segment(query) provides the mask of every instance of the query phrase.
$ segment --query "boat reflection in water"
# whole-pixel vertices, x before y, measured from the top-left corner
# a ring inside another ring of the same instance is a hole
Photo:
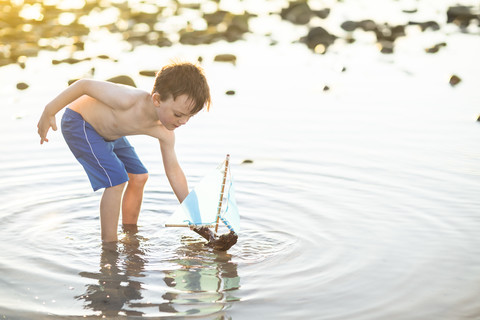
[[[164,294],[163,298],[168,301],[159,306],[160,312],[167,312],[185,316],[190,315],[208,315],[216,313],[221,313],[229,307],[230,303],[240,300],[233,293],[240,288],[240,280],[237,270],[237,265],[231,261],[232,256],[225,252],[205,248],[203,243],[195,242],[191,242],[186,236],[183,242],[185,245],[177,250],[178,258],[171,261],[178,265],[177,269],[165,271],[165,282],[171,290]]]

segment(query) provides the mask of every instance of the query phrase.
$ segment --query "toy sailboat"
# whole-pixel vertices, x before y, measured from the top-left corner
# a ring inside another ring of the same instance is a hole
[[[240,218],[238,209],[235,198],[235,194],[231,172],[229,168],[229,155],[227,155],[225,161],[218,165],[217,168],[203,178],[178,207],[174,213],[168,218],[165,224],[166,227],[189,227],[203,237],[208,241],[207,245],[217,250],[225,251],[235,244],[238,238],[238,234],[240,227]],[[230,231],[219,236],[217,234],[220,221]],[[215,228],[214,232],[209,228]]]

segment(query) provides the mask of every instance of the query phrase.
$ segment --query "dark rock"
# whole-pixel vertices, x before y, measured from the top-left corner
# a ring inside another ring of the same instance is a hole
[[[359,27],[364,31],[375,31],[377,28],[377,24],[372,20],[366,19],[368,20],[363,20],[358,23]]]
[[[210,44],[220,39],[223,36],[216,35],[207,31],[208,30],[199,30],[191,31],[181,30],[180,33],[180,37],[179,42],[186,45],[191,45]]]
[[[327,85],[326,84],[323,88],[324,93],[325,92],[330,90],[330,87]]]
[[[237,25],[233,24],[234,25],[229,25],[227,29],[224,34],[224,38],[229,42],[234,42],[242,39],[245,32],[243,28],[242,28]]]
[[[394,43],[391,41],[384,40],[378,42],[378,45],[381,53],[388,54],[390,54],[394,52]]]
[[[350,21],[346,21],[342,23],[341,26],[342,29],[348,32],[353,32],[358,26],[359,28],[359,24],[358,22]]]
[[[429,48],[428,48],[424,50],[428,53],[434,53],[438,52],[441,47],[445,47],[447,44],[444,42],[436,44],[435,45]]]
[[[253,162],[253,160],[247,159],[246,159],[241,163],[244,164],[252,164]]]
[[[418,10],[419,9],[405,9],[403,10],[402,11],[402,12],[410,14],[416,13]]]
[[[0,58],[0,67],[10,64],[14,62],[12,59],[6,58]]]
[[[204,13],[203,17],[206,21],[209,27],[210,26],[216,26],[223,22],[225,18],[228,13],[227,11],[220,10],[213,13],[205,14]]]
[[[29,85],[23,82],[19,82],[21,83],[17,83],[16,88],[19,90],[24,90],[28,88],[29,86]]]
[[[377,25],[377,27],[374,31],[376,35],[378,42],[394,42],[398,37],[405,36],[405,26],[401,25],[395,26],[391,26],[387,24],[382,24],[384,25]]]
[[[72,79],[68,81],[68,84],[69,86],[75,82],[79,80],[80,79]]]
[[[470,6],[453,6],[448,8],[447,13],[447,23],[452,23],[452,22],[463,28],[467,27],[470,23],[471,20],[475,19],[479,19],[479,15],[478,12],[473,12],[473,8]]]
[[[228,90],[227,92],[226,90],[226,95],[235,95],[236,92],[233,90]]]
[[[309,48],[315,50],[315,49],[318,45],[322,45],[326,51],[329,46],[334,43],[334,42],[337,38],[336,36],[329,33],[328,31],[321,27],[314,27],[308,32],[307,36],[302,38],[301,41],[305,43],[308,47]]]
[[[462,81],[461,78],[456,75],[452,75],[450,78],[449,82],[452,87],[456,86],[457,85]]]
[[[157,71],[151,70],[141,70],[143,71],[139,71],[139,74],[143,76],[151,77],[155,77],[157,73]]]
[[[57,59],[52,60],[52,64],[55,65],[62,64],[60,63],[75,64],[81,62],[85,60],[89,60],[88,58],[83,60],[72,58],[65,58],[67,59],[59,60],[55,60]]]
[[[322,19],[326,19],[328,16],[330,12],[330,9],[328,8],[324,8],[326,9],[318,10],[312,10],[313,14]]]
[[[121,75],[119,76],[113,77],[106,80],[107,81],[115,83],[122,84],[134,87],[136,87],[136,85],[134,81],[131,77],[125,75]]]
[[[306,1],[293,1],[295,2],[290,2],[288,7],[281,10],[280,15],[283,19],[291,22],[295,24],[299,24],[301,25],[309,23],[313,13]]]
[[[219,62],[227,62],[231,63],[235,65],[237,57],[235,55],[231,54],[219,54],[214,57],[214,61]]]
[[[436,31],[440,30],[440,25],[435,21],[417,22],[411,21],[407,24],[412,25],[417,25],[422,29],[420,30],[424,31],[428,29],[431,29],[432,31]]]

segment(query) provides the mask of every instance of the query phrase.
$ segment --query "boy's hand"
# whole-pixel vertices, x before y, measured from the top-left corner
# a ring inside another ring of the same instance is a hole
[[[40,144],[43,144],[44,141],[47,142],[49,141],[46,136],[48,131],[51,127],[55,132],[57,129],[55,116],[48,116],[44,114],[43,113],[37,125],[38,130],[38,134],[39,134],[41,139]]]

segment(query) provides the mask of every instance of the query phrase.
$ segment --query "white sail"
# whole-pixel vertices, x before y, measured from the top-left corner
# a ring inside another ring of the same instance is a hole
[[[224,162],[203,178],[195,187],[167,220],[165,226],[169,227],[196,226],[206,226],[213,227],[217,222],[217,218],[219,203],[221,198],[222,184],[225,182],[222,207],[220,213],[219,221],[223,222],[231,231],[238,232],[240,219],[238,209],[236,204],[232,180],[226,181],[225,162]]]

